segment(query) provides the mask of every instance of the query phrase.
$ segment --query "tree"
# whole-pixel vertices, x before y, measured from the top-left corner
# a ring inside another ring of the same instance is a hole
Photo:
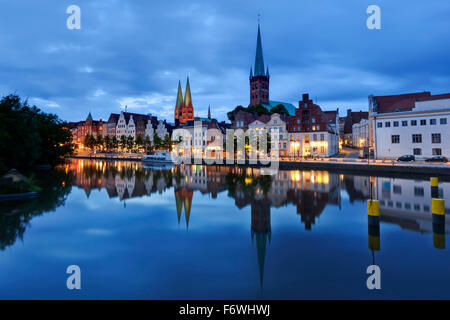
[[[111,140],[111,147],[116,150],[119,146],[119,142],[116,136],[112,136],[114,137]]]
[[[136,139],[136,146],[139,148],[144,146],[145,144],[144,140],[142,136],[142,135],[139,134]]]
[[[126,140],[127,140],[126,144],[128,149],[131,150],[134,148],[135,144],[134,137],[130,135],[129,135]]]
[[[119,144],[121,148],[125,149],[127,146],[127,137],[125,135],[121,135],[123,136],[120,136],[120,139]]]
[[[95,146],[101,149],[105,148],[104,147],[104,139],[102,135],[100,134],[95,141]]]
[[[276,113],[281,114],[288,116],[289,116],[289,113],[285,106],[282,104],[278,104],[278,105],[270,109],[270,113],[272,114]]]
[[[55,165],[62,162],[66,156],[73,154],[74,146],[72,143],[72,135],[66,123],[62,121],[54,114],[47,114],[43,112],[35,106],[29,106],[27,101],[22,102],[19,96],[15,95],[9,95],[0,99],[0,173],[12,168],[23,169],[28,169],[37,164],[46,164]]]
[[[241,110],[243,111],[247,111],[247,108],[243,107],[242,105],[238,105],[233,111],[227,113],[227,116],[230,121],[234,121],[234,117],[237,112]]]
[[[96,140],[95,137],[91,134],[88,133],[85,137],[84,140],[83,144],[89,149],[93,150],[96,144]]]
[[[169,135],[170,134],[166,134],[164,138],[163,144],[163,148],[168,151],[171,152],[172,150],[173,143]]]
[[[152,144],[152,143],[149,136],[147,136],[149,135],[145,136],[144,142],[144,146],[147,152],[150,148],[151,150]]]
[[[111,139],[108,134],[104,139],[104,145],[106,149],[107,150],[109,151],[112,147]]]
[[[154,149],[156,150],[160,149],[162,145],[162,141],[160,137],[159,137],[157,133],[154,133],[153,144]]]

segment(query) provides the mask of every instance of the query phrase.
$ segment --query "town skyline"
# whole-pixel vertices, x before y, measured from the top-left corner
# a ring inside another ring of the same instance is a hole
[[[382,30],[370,30],[366,28],[366,4],[357,4],[354,0],[345,3],[307,4],[290,3],[285,6],[250,2],[236,11],[237,3],[210,3],[192,2],[186,7],[178,4],[116,2],[105,6],[95,2],[79,2],[82,13],[82,26],[80,30],[68,30],[65,26],[67,4],[54,5],[47,2],[27,5],[24,11],[19,2],[5,5],[0,24],[7,23],[21,15],[21,21],[35,21],[35,37],[29,38],[30,24],[15,25],[15,38],[4,38],[9,51],[2,59],[7,66],[8,83],[0,83],[0,95],[16,92],[47,112],[55,113],[66,121],[84,120],[90,111],[95,119],[106,119],[110,113],[119,113],[127,104],[129,112],[152,114],[172,122],[178,82],[190,77],[195,116],[206,117],[209,104],[213,118],[226,121],[226,113],[238,105],[248,106],[248,73],[254,58],[257,27],[257,14],[261,14],[261,29],[265,60],[271,75],[271,97],[297,105],[302,93],[307,93],[325,110],[340,109],[341,115],[348,109],[367,111],[369,94],[384,95],[414,92],[431,91],[435,94],[448,92],[449,74],[446,59],[450,47],[445,40],[448,22],[445,18],[450,12],[448,6],[422,6],[415,4],[379,2],[382,12]],[[412,24],[407,21],[412,18],[428,22]],[[415,34],[415,41],[410,41],[407,36],[410,32]],[[329,23],[325,26],[319,22],[325,18]],[[41,19],[34,19],[37,11]],[[278,23],[281,16],[285,23]],[[26,35],[28,41],[21,41]]]

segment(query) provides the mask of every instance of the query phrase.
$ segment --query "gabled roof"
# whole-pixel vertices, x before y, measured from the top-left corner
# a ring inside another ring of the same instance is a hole
[[[126,122],[126,124],[128,124],[131,116],[133,117],[134,122],[140,121],[144,121],[146,122],[151,118],[147,115],[134,113],[123,112],[124,117]]]
[[[108,121],[108,122],[112,122],[117,123],[120,116],[120,114],[112,113],[111,113],[109,118]]]

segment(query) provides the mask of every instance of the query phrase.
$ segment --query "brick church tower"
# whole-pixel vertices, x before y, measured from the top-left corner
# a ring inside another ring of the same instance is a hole
[[[176,104],[174,112],[174,122],[176,123],[178,122],[183,124],[189,121],[194,120],[194,111],[191,94],[189,80],[188,76],[187,80],[185,93],[184,100],[181,88],[181,83],[179,82],[178,86],[178,90]]]
[[[264,71],[264,64],[261,39],[260,28],[258,23],[257,45],[256,52],[254,70],[250,69],[250,106],[254,106],[260,104],[269,104],[269,83],[270,77],[268,68]]]

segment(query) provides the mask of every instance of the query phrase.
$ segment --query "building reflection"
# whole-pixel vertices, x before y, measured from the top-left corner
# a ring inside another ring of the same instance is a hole
[[[433,233],[433,221],[431,213],[431,195],[429,181],[421,181],[391,178],[346,175],[321,171],[280,171],[272,176],[262,175],[259,169],[223,166],[183,165],[167,168],[146,168],[135,162],[108,162],[84,160],[78,160],[70,164],[75,176],[75,185],[84,190],[88,198],[92,189],[105,190],[110,198],[118,197],[121,201],[138,197],[149,197],[154,193],[163,193],[173,188],[175,209],[178,223],[184,218],[187,229],[190,222],[195,194],[208,195],[214,200],[220,193],[224,193],[234,200],[235,206],[240,209],[250,206],[251,218],[251,238],[256,250],[260,284],[262,289],[268,245],[272,237],[271,222],[271,209],[292,206],[296,208],[295,213],[301,216],[299,220],[306,231],[311,231],[317,223],[318,218],[325,212],[327,206],[335,206],[341,209],[341,195],[344,190],[350,202],[364,202],[368,199],[379,200],[380,210],[380,222],[394,224],[406,229],[423,233]],[[380,250],[380,226],[368,226],[369,247],[373,260],[375,252]],[[439,196],[444,199],[447,207],[450,203],[450,183],[442,182],[439,186]],[[445,222],[445,234],[450,231],[448,218]]]
[[[433,233],[433,222],[431,208],[431,194],[430,181],[399,179],[378,177],[374,179],[374,198],[379,200],[380,210],[380,221],[386,223],[395,224],[405,229],[422,233]],[[446,216],[445,223],[445,233],[450,234],[450,220],[447,215],[450,211],[450,182],[440,182],[438,189],[438,197],[444,199]]]

